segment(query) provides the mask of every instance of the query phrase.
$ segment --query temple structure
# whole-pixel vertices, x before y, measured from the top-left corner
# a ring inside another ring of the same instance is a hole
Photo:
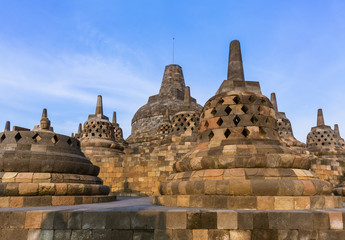
[[[0,133],[0,197],[1,207],[18,207],[80,204],[110,201],[116,200],[116,196],[106,196],[110,193],[110,188],[102,184],[102,180],[98,178],[99,168],[91,163],[80,150],[80,142],[74,138],[59,134],[53,132],[47,114],[47,110],[44,108],[39,127],[35,126],[34,130],[9,131],[7,126],[5,132]]]
[[[285,112],[279,112],[275,93],[271,93],[271,102],[276,113],[277,123],[278,129],[278,133],[280,137],[282,142],[288,147],[298,152],[303,153],[305,150],[306,145],[295,138],[293,134],[292,126],[290,121],[286,116]]]
[[[341,144],[340,134],[338,129],[333,130],[330,126],[324,124],[324,119],[322,109],[318,109],[317,118],[317,126],[311,128],[311,130],[307,136],[307,148],[312,154],[310,158],[311,164],[311,168],[315,174],[321,178],[330,182],[334,185],[340,184],[344,181],[345,167],[345,152]]]
[[[157,140],[156,135],[158,128],[163,122],[166,111],[168,109],[170,116],[174,116],[176,113],[186,111],[193,111],[200,114],[202,108],[190,94],[190,88],[185,86],[185,83],[182,69],[178,64],[166,65],[161,86],[159,93],[156,95],[149,97],[147,104],[143,105],[135,114],[132,120],[132,131],[130,136],[128,137],[127,142],[133,145],[141,145],[145,142],[150,142]]]
[[[261,92],[259,82],[245,81],[244,77],[240,45],[239,41],[232,41],[230,45],[228,79],[223,82],[215,95],[206,102],[200,118],[200,127],[197,146],[174,165],[174,173],[170,175],[167,182],[161,184],[160,189],[161,195],[154,198],[154,203],[169,206],[192,207],[227,209],[259,209],[282,210],[324,208],[329,206],[338,208],[343,206],[340,198],[331,196],[332,186],[329,182],[321,180],[308,170],[310,165],[308,158],[304,155],[298,154],[281,144],[277,124],[276,112],[271,102]]]

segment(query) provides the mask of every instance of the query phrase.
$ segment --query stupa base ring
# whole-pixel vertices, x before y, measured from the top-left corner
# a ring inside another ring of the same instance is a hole
[[[313,209],[336,208],[342,208],[343,206],[342,197],[338,196],[265,196],[236,196],[214,195],[162,195],[153,197],[153,204],[162,205],[172,207],[210,208],[213,209],[245,209],[268,210],[302,210]]]
[[[18,196],[0,197],[0,208],[24,207],[50,206],[74,205],[85,204],[100,203],[107,202],[116,201],[116,196],[100,195],[95,195],[93,196]]]

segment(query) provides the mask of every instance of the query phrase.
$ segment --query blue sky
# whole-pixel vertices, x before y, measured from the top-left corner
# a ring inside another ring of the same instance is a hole
[[[10,120],[11,124],[30,128],[39,123],[43,107],[48,108],[48,115],[56,132],[69,135],[77,130],[78,123],[87,121],[87,116],[95,111],[97,94],[103,95],[104,113],[111,118],[114,109],[126,137],[130,134],[131,119],[138,108],[147,102],[149,96],[158,93],[165,65],[172,63],[172,38],[175,37],[175,62],[183,67],[186,84],[190,86],[192,95],[203,105],[213,95],[226,77],[229,42],[234,39],[240,40],[246,80],[260,82],[263,94],[269,96],[271,92],[276,92],[279,110],[285,112],[292,123],[295,136],[305,142],[306,135],[316,123],[317,108],[323,108],[326,124],[331,125],[338,122],[342,136],[345,136],[345,112],[342,107],[345,87],[345,1],[294,1],[204,1],[200,0],[176,1],[115,1],[66,0],[42,1],[2,1],[0,11],[0,127],[5,125],[5,120]]]

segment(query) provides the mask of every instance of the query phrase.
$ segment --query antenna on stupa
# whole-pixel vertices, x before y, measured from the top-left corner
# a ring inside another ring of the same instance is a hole
[[[317,126],[320,126],[324,125],[324,120],[323,113],[322,109],[318,109],[317,120]]]
[[[240,42],[237,40],[233,40],[230,44],[229,56],[228,67],[228,73],[227,80],[238,81],[244,81],[244,75],[242,59],[241,53]]]
[[[172,58],[172,62],[174,65],[174,42],[175,38],[173,36],[173,47]]]

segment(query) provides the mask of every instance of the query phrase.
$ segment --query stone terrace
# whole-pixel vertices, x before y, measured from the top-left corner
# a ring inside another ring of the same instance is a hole
[[[345,209],[323,209],[306,211],[302,210],[289,211],[237,210],[224,210],[168,207],[152,205],[150,197],[144,198],[120,198],[119,201],[113,202],[72,206],[13,208],[0,208],[0,239],[14,239],[18,240],[25,239],[31,240],[36,239],[52,240],[65,239],[181,239],[193,239],[197,240],[216,239],[244,240],[255,239],[265,240],[286,239],[316,239],[320,240],[345,239],[344,221],[345,217]]]

